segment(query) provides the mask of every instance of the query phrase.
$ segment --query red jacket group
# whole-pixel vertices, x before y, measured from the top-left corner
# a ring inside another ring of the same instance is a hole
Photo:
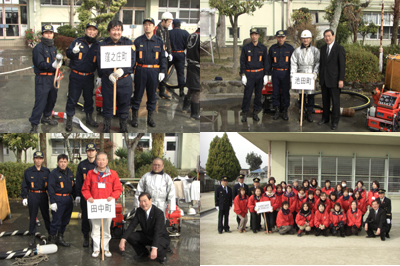
[[[357,211],[353,213],[351,209],[350,208],[347,212],[347,225],[351,227],[354,225],[356,225],[358,229],[361,225],[362,221],[362,217],[363,215],[361,210],[359,209],[355,210]]]
[[[302,226],[307,222],[308,222],[310,227],[313,227],[314,225],[314,216],[313,211],[310,211],[308,214],[298,213],[296,217],[296,223],[298,226]]]
[[[237,214],[242,216],[243,217],[247,214],[248,210],[248,198],[249,198],[246,194],[243,198],[240,194],[236,196],[234,200],[234,212]]]
[[[288,214],[285,214],[284,210],[282,209],[278,212],[276,222],[278,228],[282,226],[287,226],[292,225],[294,224],[293,215],[291,211],[289,209],[286,213]]]
[[[85,180],[81,191],[84,198],[87,200],[92,197],[94,199],[106,199],[109,197],[113,197],[116,201],[122,192],[122,186],[118,176],[117,171],[111,170],[107,167],[105,172],[101,178],[97,168],[89,171]],[[105,183],[105,188],[98,188],[98,183]]]
[[[330,216],[329,212],[325,212],[325,210],[322,214],[319,210],[317,210],[314,215],[314,225],[317,229],[322,223],[327,229],[329,227],[330,223]]]

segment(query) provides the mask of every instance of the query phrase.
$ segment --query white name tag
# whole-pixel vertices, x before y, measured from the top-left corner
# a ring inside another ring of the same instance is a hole
[[[375,197],[372,197],[372,200],[375,200]]]
[[[101,188],[105,189],[105,183],[98,183],[98,188]]]
[[[387,224],[390,224],[391,223],[390,219],[387,219]]]

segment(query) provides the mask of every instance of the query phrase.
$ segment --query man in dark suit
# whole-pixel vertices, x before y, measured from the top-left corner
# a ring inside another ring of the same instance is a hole
[[[238,182],[240,182],[233,187],[233,192],[232,201],[234,201],[234,200],[238,194],[240,194],[241,193],[239,191],[242,186],[245,190],[246,191],[246,195],[249,195],[249,191],[248,184],[247,186],[244,182],[244,177],[246,177],[242,174],[240,174],[238,178]],[[239,228],[240,220],[239,215],[238,217],[237,215],[237,220],[238,226]]]
[[[368,235],[365,237],[369,238],[373,238],[379,235],[380,236],[382,241],[385,241],[385,238],[387,229],[386,216],[386,212],[383,208],[379,208],[379,204],[377,199],[372,202],[372,208],[370,208],[369,214],[365,221],[365,231],[366,229]],[[376,230],[376,234],[374,234],[373,230]]]
[[[225,176],[221,178],[221,186],[218,186],[215,191],[215,206],[218,211],[219,211],[218,218],[218,231],[220,235],[224,229],[226,233],[231,233],[229,226],[229,213],[230,209],[232,206],[232,190],[231,188],[227,186],[228,182],[228,178],[229,177]],[[223,224],[223,220],[224,218],[224,222]]]
[[[390,238],[389,234],[391,227],[392,214],[391,211],[391,201],[389,198],[385,197],[385,192],[387,191],[383,189],[379,189],[378,194],[379,192],[379,197],[378,201],[379,207],[380,208],[384,209],[386,212],[387,229],[386,234],[386,238]]]
[[[334,32],[329,29],[324,31],[324,39],[326,44],[321,47],[320,54],[320,60],[319,73],[320,83],[322,91],[323,111],[322,119],[318,122],[319,126],[325,123],[329,123],[330,107],[330,103],[332,98],[331,127],[332,131],[337,129],[340,116],[340,93],[343,86],[345,74],[345,63],[346,59],[345,55],[345,51],[343,47],[335,42]]]
[[[158,258],[161,264],[165,264],[167,259],[165,255],[170,244],[170,240],[165,225],[165,217],[163,211],[152,204],[152,198],[150,194],[146,192],[142,192],[139,196],[139,200],[140,208],[137,208],[136,213],[128,228],[122,237],[119,246],[120,251],[125,251],[125,245],[127,241],[130,245],[131,244],[137,255],[133,257],[137,261],[146,259],[150,254],[150,259],[154,260]],[[142,230],[133,232],[139,223]],[[146,245],[151,246],[151,253],[146,247]]]

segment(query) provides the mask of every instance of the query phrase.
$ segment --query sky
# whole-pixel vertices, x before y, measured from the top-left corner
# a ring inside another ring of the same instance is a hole
[[[237,159],[238,159],[242,169],[249,169],[250,167],[246,162],[246,155],[252,151],[261,156],[263,162],[260,168],[263,168],[268,165],[268,154],[264,152],[248,141],[236,132],[228,132],[227,134],[233,148],[236,154]],[[222,137],[224,133],[222,132],[200,132],[200,165],[205,168],[206,163],[208,158],[208,152],[211,140],[216,136]]]

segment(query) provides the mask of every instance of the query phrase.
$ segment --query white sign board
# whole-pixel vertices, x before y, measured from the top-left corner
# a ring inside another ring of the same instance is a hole
[[[314,74],[312,73],[294,73],[291,82],[291,89],[304,90],[313,90],[315,89],[315,85]]]
[[[131,59],[132,47],[129,45],[125,45],[121,46],[100,46],[100,65],[101,69],[114,68],[118,68],[131,67],[131,63],[132,63]]]
[[[262,202],[256,202],[256,206],[258,209],[257,213],[260,214],[258,213],[272,212],[273,210],[271,204],[271,202],[269,201],[266,201]]]
[[[115,204],[115,199],[110,200],[112,201],[107,201],[107,199],[95,199],[93,204],[88,201],[87,202],[88,219],[93,219],[110,218],[114,218],[116,217]]]

